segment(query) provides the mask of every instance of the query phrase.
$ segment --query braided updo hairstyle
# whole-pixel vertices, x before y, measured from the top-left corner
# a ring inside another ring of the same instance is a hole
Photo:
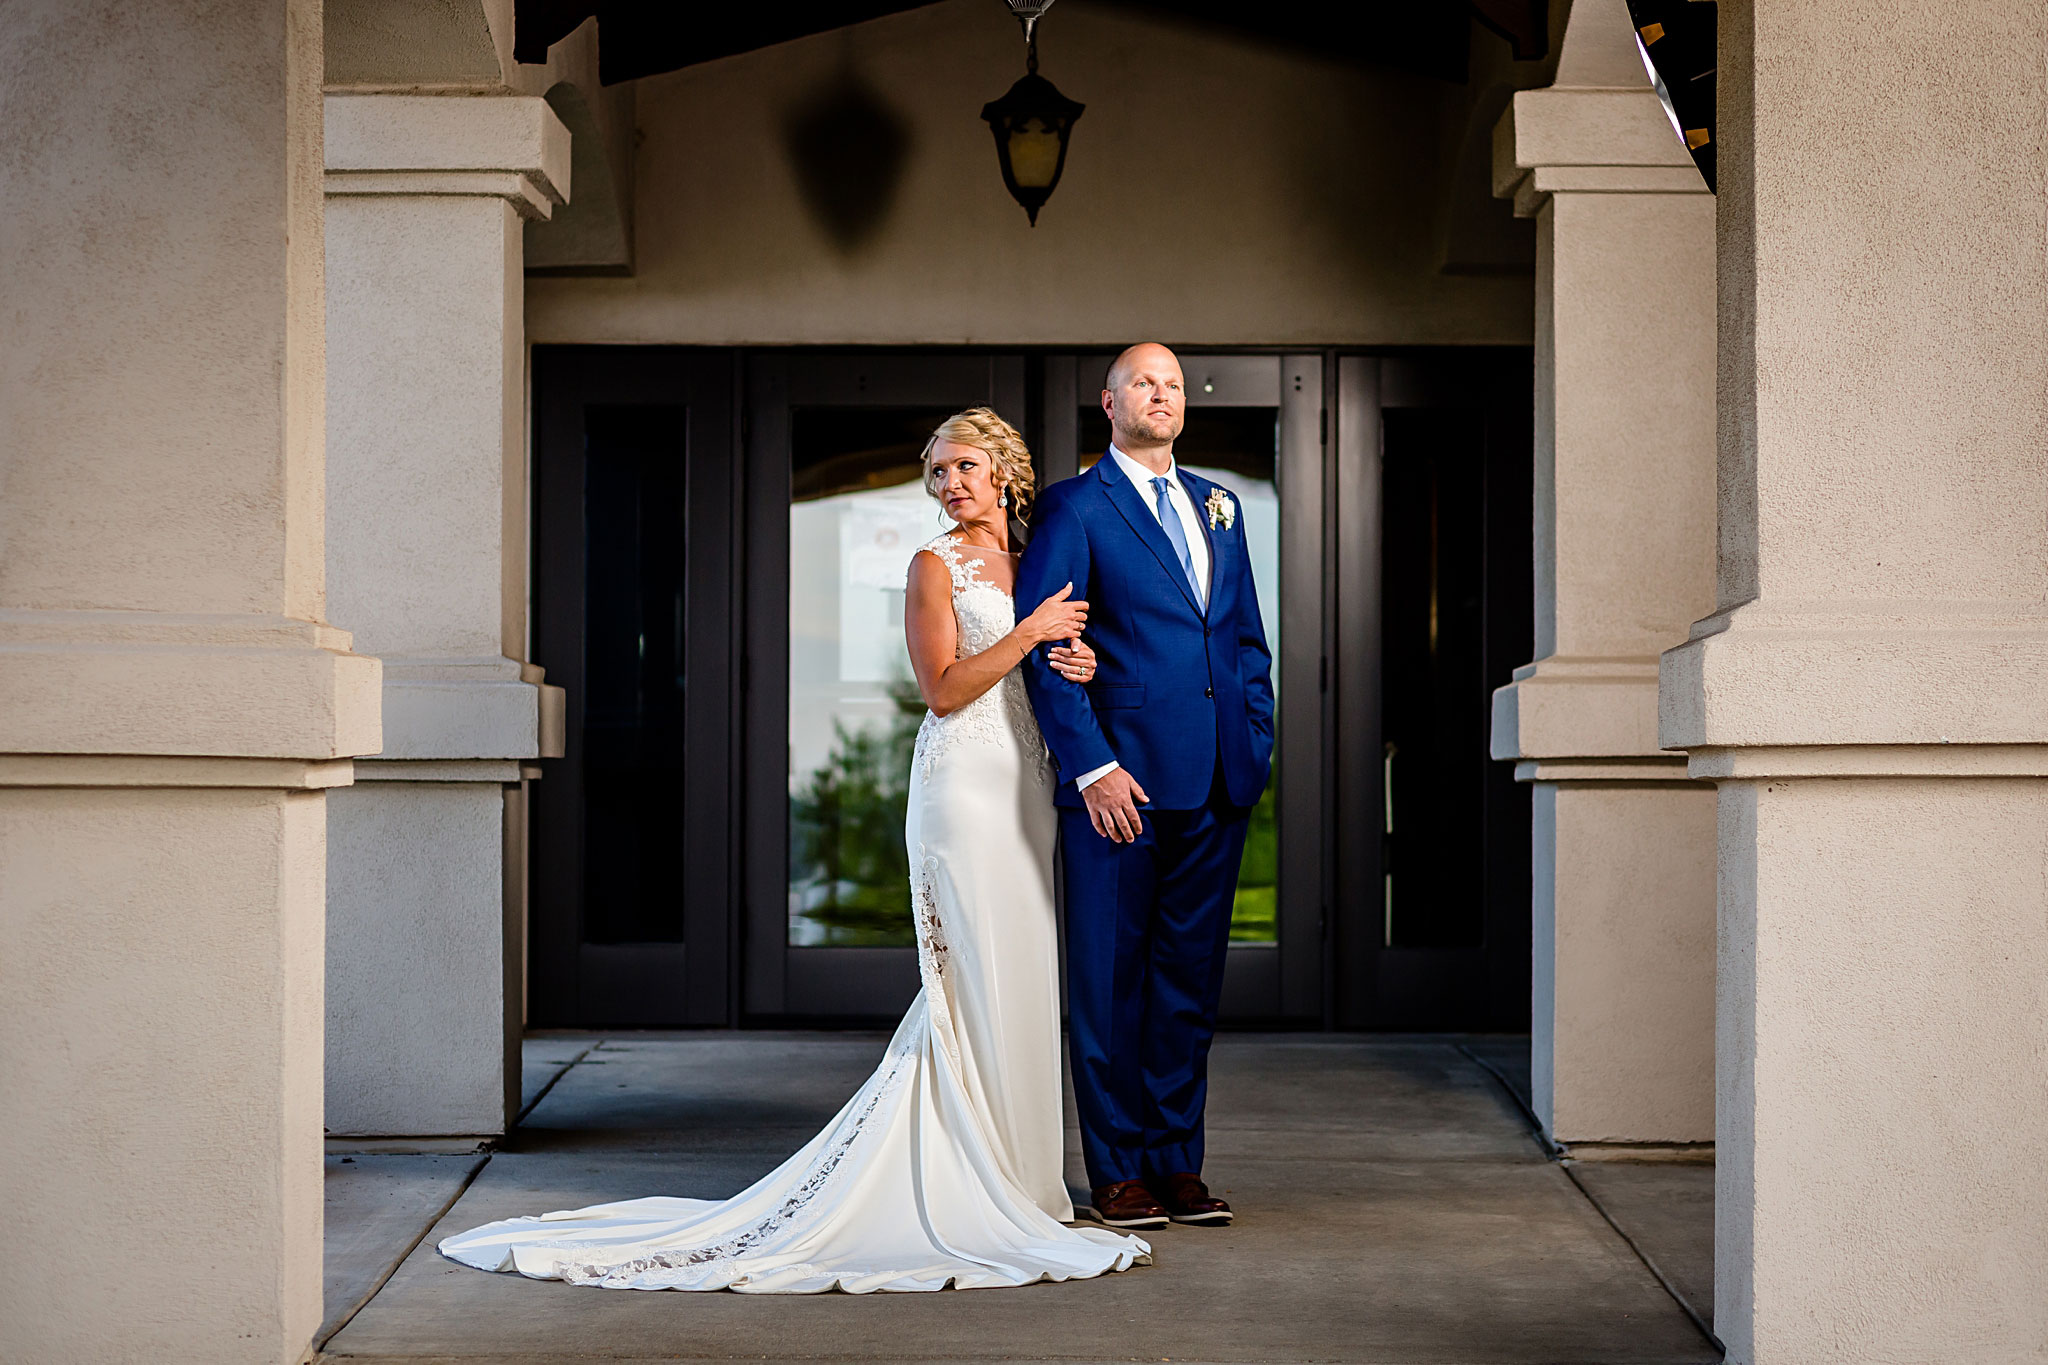
[[[1009,518],[1020,524],[1028,523],[1028,510],[1036,488],[1030,454],[1020,432],[990,408],[977,406],[958,413],[938,424],[920,455],[927,492],[936,499],[938,491],[932,487],[930,468],[934,447],[942,441],[969,446],[982,450],[990,457],[995,482],[1009,495]]]

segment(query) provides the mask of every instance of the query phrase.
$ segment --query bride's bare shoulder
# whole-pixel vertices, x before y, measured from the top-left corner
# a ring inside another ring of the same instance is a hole
[[[952,582],[958,571],[958,553],[950,537],[942,536],[921,546],[913,554],[906,573],[906,589],[913,597],[926,593],[943,593],[950,597]]]

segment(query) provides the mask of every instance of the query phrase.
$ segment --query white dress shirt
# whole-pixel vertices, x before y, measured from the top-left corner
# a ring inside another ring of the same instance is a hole
[[[1180,518],[1187,541],[1198,599],[1205,610],[1210,585],[1210,554],[1207,536],[1191,497],[1178,475],[1177,463],[1170,462],[1164,476],[1168,481],[1168,503]],[[1152,480],[1158,476],[1112,444],[1107,454],[1120,472],[1134,484],[1145,507],[1159,520],[1158,503]],[[1081,791],[1121,765],[1114,760],[1075,778],[1076,789]]]

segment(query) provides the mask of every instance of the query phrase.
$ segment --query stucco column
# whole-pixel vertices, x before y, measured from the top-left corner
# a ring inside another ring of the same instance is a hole
[[[1493,754],[1533,784],[1532,1076],[1534,1105],[1549,1139],[1580,1157],[1643,1155],[1713,1140],[1713,789],[1687,777],[1682,756],[1660,753],[1656,734],[1657,658],[1713,600],[1714,291],[1713,202],[1644,76],[1621,3],[1575,8],[1559,72],[1587,83],[1519,93],[1496,131],[1496,189],[1537,222],[1536,410],[1536,658],[1494,695]],[[1605,45],[1611,60],[1589,70],[1589,50]]]
[[[522,223],[548,214],[568,194],[569,135],[541,97],[327,95],[328,566],[332,613],[384,659],[384,749],[357,767],[358,787],[330,805],[327,1122],[332,1134],[438,1135],[502,1133],[517,1110],[523,913],[522,761],[559,751],[559,694],[525,658],[526,526]]]
[[[2040,1361],[2048,1345],[2048,572],[2048,10],[2031,0],[1998,0],[1968,10],[1926,0],[1871,7],[1841,0],[1724,0],[1719,12],[1720,608],[1664,659],[1661,736],[1719,785],[1720,920],[1716,1326],[1734,1363]]]
[[[378,749],[378,667],[323,621],[320,12],[317,2],[27,0],[0,27],[0,278],[6,281],[0,384],[0,1201],[0,1359],[29,1362],[289,1362],[303,1358],[322,1311],[322,960],[327,791],[350,782],[350,756]]]

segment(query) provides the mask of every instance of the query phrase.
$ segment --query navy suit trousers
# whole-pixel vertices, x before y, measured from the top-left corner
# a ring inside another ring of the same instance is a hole
[[[1202,1170],[1208,1058],[1222,985],[1232,908],[1250,812],[1230,803],[1219,776],[1206,806],[1185,812],[1142,809],[1144,831],[1134,842],[1119,844],[1096,833],[1085,810],[1059,810],[1068,955],[1069,1039],[1083,1150],[1091,1185]]]

